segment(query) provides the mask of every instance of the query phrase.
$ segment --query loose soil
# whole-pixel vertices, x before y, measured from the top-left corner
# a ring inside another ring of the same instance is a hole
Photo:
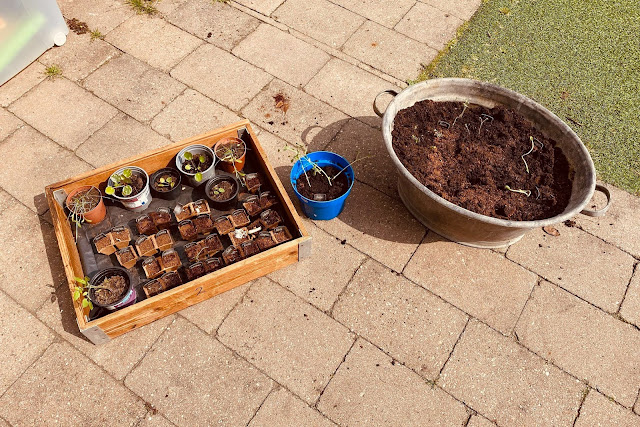
[[[98,285],[106,289],[94,289],[91,300],[96,303],[102,305],[111,305],[121,300],[128,289],[126,279],[119,275],[115,275],[106,279]]]
[[[417,180],[443,198],[465,209],[491,217],[521,221],[528,221],[549,218],[561,213],[568,204],[571,193],[571,172],[567,159],[552,139],[547,138],[525,118],[513,111],[500,106],[490,109],[471,104],[465,109],[462,102],[437,102],[426,100],[417,103],[412,107],[399,111],[394,120],[394,129],[392,133],[393,148],[400,161]],[[531,191],[529,196],[508,190],[507,186],[513,190]],[[531,136],[535,141],[533,149],[523,160],[523,155],[532,149]]]
[[[222,144],[217,148],[216,152],[216,156],[220,159],[224,157],[228,153],[228,149],[233,151],[233,155],[236,159],[240,159],[245,153],[245,148],[244,144],[234,142],[232,143]]]
[[[70,30],[79,35],[81,35],[89,32],[89,28],[87,24],[75,18],[71,18],[73,19],[67,19],[66,21],[68,25]]]
[[[209,193],[209,197],[213,200],[220,202],[224,202],[232,198],[235,191],[235,184],[231,181],[226,181],[224,180],[219,182],[215,185],[211,187]],[[224,192],[215,194],[214,190],[224,189]]]
[[[120,197],[124,197],[128,198],[133,197],[140,193],[144,188],[146,183],[146,179],[143,175],[137,174],[133,172],[130,177],[131,183],[127,184],[131,186],[132,190],[131,194],[127,196],[123,196],[122,191],[124,186],[115,187],[115,192],[116,196]]]
[[[158,192],[162,193],[169,192],[174,189],[177,182],[178,182],[178,178],[175,174],[171,173],[163,173],[162,175],[155,177],[155,181],[153,183],[153,188]],[[166,179],[171,178],[172,182],[168,183]],[[165,182],[161,183],[163,179]]]
[[[190,174],[194,174],[194,175],[198,172],[203,172],[210,168],[213,163],[213,158],[207,153],[201,154],[205,157],[205,161],[200,163],[199,159],[200,155],[193,155],[193,158],[190,160],[184,160],[182,163],[182,170]],[[188,165],[192,166],[188,171],[185,167]]]
[[[326,176],[320,172],[316,173],[312,170],[308,170],[306,174],[302,173],[296,182],[296,187],[299,193],[307,199],[314,200],[314,195],[319,194],[326,194],[326,201],[336,199],[346,193],[349,187],[349,181],[345,174],[341,173],[337,178],[332,181],[332,185],[330,185]],[[340,170],[332,166],[321,167],[329,177],[335,176]],[[306,180],[308,175],[309,182]]]
[[[73,209],[73,212],[77,214],[81,214],[89,212],[97,206],[100,201],[101,197],[99,190],[94,187],[92,187],[86,190],[82,190],[75,194],[70,198],[68,206],[70,210]]]

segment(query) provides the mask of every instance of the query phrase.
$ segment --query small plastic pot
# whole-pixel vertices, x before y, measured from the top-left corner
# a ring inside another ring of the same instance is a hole
[[[307,217],[317,220],[329,220],[335,218],[342,212],[346,200],[353,186],[354,178],[354,173],[353,169],[347,160],[343,157],[335,153],[323,151],[309,153],[307,156],[311,161],[317,163],[319,167],[332,166],[340,170],[347,167],[342,173],[346,176],[350,184],[345,194],[335,199],[326,201],[316,201],[308,199],[300,194],[297,189],[296,182],[303,172],[312,169],[310,162],[298,160],[293,166],[290,173],[290,182],[296,195],[300,201],[303,211]]]
[[[239,181],[235,177],[228,175],[218,175],[206,182],[205,194],[215,209],[225,211],[233,208],[236,206],[240,185]],[[228,196],[221,200],[212,199],[210,192],[214,186],[223,181],[231,182],[235,189]]]
[[[151,192],[154,197],[160,198],[166,200],[175,200],[180,195],[181,189],[181,175],[179,171],[173,168],[166,167],[159,170],[152,174],[150,179],[151,183]],[[166,175],[169,174],[175,182],[174,188],[163,187],[158,185],[158,181],[162,175]]]
[[[92,189],[96,190],[100,196],[100,199],[97,205],[92,209],[87,212],[81,213],[76,213],[79,215],[86,221],[91,224],[95,224],[99,223],[105,219],[106,215],[106,208],[103,200],[102,195],[97,187],[93,186],[82,186],[75,189],[70,192],[66,199],[66,205],[69,210],[74,211],[70,205],[72,197],[76,195],[82,191],[88,191]]]
[[[229,173],[235,173],[236,171],[240,171],[244,168],[246,155],[246,143],[241,139],[234,137],[230,137],[219,140],[214,146],[213,150],[216,156],[219,161],[219,165],[221,169]],[[226,145],[230,145],[231,144],[242,144],[243,149],[243,153],[240,157],[236,159],[235,164],[235,169],[233,163],[228,161],[223,160],[218,154],[218,149]]]
[[[113,174],[121,174],[126,169],[130,169],[133,175],[134,174],[142,175],[144,180],[146,181],[144,188],[137,194],[125,197],[114,194],[113,197],[121,202],[125,208],[135,212],[142,212],[148,207],[152,200],[149,182],[150,182],[148,174],[141,168],[133,166],[126,166],[119,169]],[[110,176],[108,183],[109,186],[114,186],[115,184]]]
[[[215,168],[216,158],[213,151],[207,146],[199,144],[191,145],[181,150],[176,156],[176,167],[187,179],[189,185],[195,188],[203,184],[208,180],[215,176]],[[201,172],[202,178],[199,182],[195,178],[197,172],[191,172],[184,170],[182,164],[186,160],[184,155],[187,152],[191,153],[194,157],[205,154],[211,156],[212,163],[210,167],[204,171]]]
[[[95,306],[104,308],[108,310],[115,310],[135,303],[137,297],[137,293],[134,287],[133,288],[131,277],[128,271],[123,268],[117,267],[112,267],[100,271],[91,279],[90,284],[94,286],[98,286],[107,278],[118,275],[124,277],[128,288],[123,297],[116,302],[110,305],[103,305],[96,302],[94,296],[95,290],[91,289],[89,292],[89,297],[93,304]]]

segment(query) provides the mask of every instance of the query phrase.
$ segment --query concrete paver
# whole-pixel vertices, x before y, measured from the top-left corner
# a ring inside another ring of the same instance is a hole
[[[198,48],[171,71],[172,76],[214,100],[234,110],[238,110],[244,106],[273,79],[270,75],[250,64],[212,45],[203,45]]]
[[[467,20],[472,17],[475,12],[481,4],[483,0],[418,0],[435,7],[443,11],[451,14],[463,20]]]
[[[58,0],[57,2],[64,16],[69,19],[75,18],[80,21],[88,24],[90,30],[100,30],[102,34],[106,34],[135,13],[133,9],[127,4],[125,0],[105,0],[98,2],[91,0]]]
[[[28,66],[8,81],[0,86],[0,106],[6,107],[46,78],[44,73],[46,67],[37,61],[35,61]]]
[[[435,7],[419,2],[418,1],[395,27],[397,31],[416,40],[425,40],[427,45],[432,48],[438,50],[442,49],[448,41],[455,37],[457,29],[463,22],[463,20],[446,12],[440,10]]]
[[[624,300],[620,310],[620,315],[626,320],[640,327],[640,271],[636,266],[636,271],[629,286]]]
[[[303,426],[330,427],[335,425],[335,424],[307,405],[284,388],[279,388],[271,393],[262,405],[247,427],[287,427],[296,425]]]
[[[143,402],[118,382],[110,377],[67,343],[53,343],[44,353],[12,386],[0,399],[0,415],[9,421],[13,426],[32,425],[44,425],[56,423],[60,425],[127,425],[136,423],[147,413]]]
[[[508,250],[507,257],[576,295],[609,312],[617,312],[633,271],[634,259],[617,248],[574,227],[556,226],[561,236],[552,236],[539,229],[526,234],[523,239]]]
[[[399,0],[392,2],[384,0],[332,0],[332,2],[357,13],[368,19],[383,25],[387,27],[391,28],[400,21],[403,16],[409,11],[415,2],[414,0]]]
[[[595,390],[590,390],[580,410],[580,416],[576,419],[575,427],[612,426],[636,426],[640,425],[640,416],[636,415],[632,412],[620,406]]]
[[[286,0],[240,0],[237,2],[248,8],[256,11],[261,14],[268,16],[281,4]]]
[[[107,35],[106,40],[121,50],[147,63],[153,67],[166,71],[170,70],[174,66],[183,58],[194,50],[202,41],[196,37],[170,24],[163,19],[139,15],[134,15]]]
[[[370,260],[359,269],[333,310],[333,316],[359,335],[367,339],[404,364],[429,379],[435,380],[450,354],[468,319],[465,314],[416,285],[390,271],[380,264]]]
[[[76,84],[66,79],[59,78],[55,80],[43,82],[27,94],[12,104],[8,109],[20,118],[59,144],[74,151],[83,141],[117,114],[117,110],[113,107]]]
[[[173,24],[222,49],[229,51],[248,35],[257,28],[261,21],[223,2],[213,2],[209,0],[191,0],[166,15],[166,19]]]
[[[407,266],[404,273],[407,277],[473,316],[483,321],[504,334],[509,334],[514,326],[537,280],[536,276],[494,252],[459,245],[430,232]]]
[[[184,85],[162,72],[153,68],[141,61],[128,54],[124,54],[109,61],[89,76],[85,81],[85,87],[101,98],[140,121],[148,121],[185,89]]]
[[[239,358],[217,341],[199,330],[184,319],[179,318],[171,324],[138,366],[125,379],[125,385],[150,403],[173,423],[180,425],[210,425],[219,424],[238,425],[247,423],[271,390],[273,382],[255,368]]]
[[[353,343],[353,338],[346,328],[267,279],[260,279],[252,286],[243,299],[242,303],[233,310],[219,328],[218,335],[220,341],[236,351],[271,377],[291,390],[308,403],[313,403],[318,397]]]
[[[158,413],[154,414],[151,410],[136,427],[173,427],[176,425],[169,421],[162,415]]]
[[[565,373],[525,349],[509,338],[505,337],[476,321],[471,321],[457,345],[438,382],[445,390],[491,419],[497,421],[498,425],[537,425],[543,420],[545,425],[564,426],[571,426],[576,416],[585,386]]]
[[[401,365],[364,340],[359,338],[329,384],[318,403],[318,409],[334,421],[341,425],[393,425],[400,422],[404,425],[424,425],[426,419],[432,426],[445,426],[462,425],[467,417],[466,407],[441,390],[432,386],[407,368]]]
[[[263,69],[274,76],[296,87],[305,85],[330,58],[327,53],[279,29],[267,24],[262,24],[231,51],[241,58]]]
[[[524,311],[516,329],[517,334],[523,345],[540,355],[551,360],[558,366],[579,378],[584,379],[599,390],[627,407],[633,407],[640,387],[640,332],[632,326],[622,322],[555,286],[544,281],[540,286],[535,289]]]
[[[483,417],[478,415],[473,415],[470,419],[467,425],[467,427],[495,427],[495,424]]]
[[[207,333],[214,333],[234,307],[240,302],[253,282],[249,282],[241,286],[234,288],[215,297],[204,301],[180,311],[180,315],[184,317],[191,322]]]
[[[19,128],[24,124],[21,120],[11,113],[4,108],[0,108],[0,142],[4,141],[9,135]]]

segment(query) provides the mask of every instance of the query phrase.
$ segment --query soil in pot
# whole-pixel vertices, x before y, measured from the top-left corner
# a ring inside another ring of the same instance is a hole
[[[165,289],[170,289],[174,287],[178,286],[182,284],[182,280],[178,272],[174,271],[172,272],[168,272],[164,274],[158,279],[163,285]]]
[[[180,184],[180,177],[179,173],[168,168],[165,168],[158,173],[153,175],[152,182],[152,187],[156,192],[161,193],[168,193],[177,187],[176,186]]]
[[[208,195],[211,200],[218,202],[224,202],[230,200],[234,195],[236,191],[236,187],[235,183],[231,180],[219,180],[216,184],[211,186]]]
[[[234,227],[242,227],[247,225],[251,222],[249,217],[247,213],[244,209],[239,209],[234,211],[233,211],[231,215],[229,217]]]
[[[70,195],[66,201],[66,204],[68,208],[76,218],[79,216],[89,223],[97,223],[103,220],[106,212],[103,206],[100,213],[99,211],[92,212],[97,208],[101,201],[102,197],[100,191],[95,187],[91,186],[80,189]]]
[[[195,174],[199,172],[203,172],[208,170],[212,166],[213,162],[213,157],[208,153],[204,152],[201,154],[195,155],[188,159],[184,159],[181,164],[182,170],[190,174]]]
[[[279,214],[275,210],[270,209],[263,211],[260,217],[261,222],[266,229],[270,229],[274,228],[281,223],[282,220]]]
[[[101,288],[96,288],[92,291],[91,300],[95,303],[106,306],[115,304],[123,298],[128,290],[128,285],[125,277],[118,275],[114,275],[104,279],[98,286]]]
[[[149,215],[145,214],[136,219],[136,225],[139,235],[151,235],[157,233],[158,229]]]
[[[123,192],[125,185],[115,186],[114,188],[116,197],[132,197],[138,194],[145,188],[146,182],[146,177],[142,174],[132,171],[131,175],[128,182],[125,183],[131,187],[131,193],[124,195]]]
[[[296,182],[296,187],[298,192],[304,197],[310,200],[321,201],[325,201],[337,199],[348,191],[350,182],[344,173],[342,173],[332,180],[331,185],[325,175],[319,172],[315,173],[310,169],[306,174],[302,173]],[[324,166],[320,168],[330,177],[333,177],[341,171],[333,166]]]
[[[199,215],[192,220],[197,230],[198,234],[206,235],[212,232],[214,228],[213,222],[209,214],[203,214]]]
[[[234,231],[234,227],[230,219],[226,216],[221,216],[214,220],[214,225],[219,234],[222,235],[228,234]]]
[[[554,140],[547,138],[528,120],[519,114],[501,106],[489,108],[457,102],[437,102],[426,100],[398,112],[395,118],[392,138],[394,151],[401,162],[418,181],[443,198],[463,208],[484,215],[497,218],[520,221],[540,220],[560,214],[568,204],[572,189],[569,164]]]
[[[154,212],[149,212],[148,215],[151,219],[156,227],[159,229],[165,229],[170,227],[171,221],[171,211],[167,208],[159,208]]]

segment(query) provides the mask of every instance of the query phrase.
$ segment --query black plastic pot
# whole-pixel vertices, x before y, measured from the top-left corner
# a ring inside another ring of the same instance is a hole
[[[110,305],[103,305],[96,302],[94,297],[95,289],[90,289],[89,294],[89,298],[95,306],[104,308],[108,310],[115,310],[127,306],[136,302],[137,292],[133,286],[130,274],[126,269],[118,267],[111,267],[100,271],[91,279],[90,284],[94,286],[98,286],[107,278],[115,276],[120,276],[124,277],[128,287],[127,291],[121,299]]]
[[[239,193],[240,185],[239,181],[233,175],[218,175],[207,181],[205,188],[205,194],[214,209],[225,211],[236,207],[238,194]],[[228,197],[222,200],[214,200],[210,195],[210,191],[214,186],[223,181],[227,181],[232,183],[235,189]]]
[[[152,196],[160,198],[167,200],[174,200],[180,195],[181,189],[181,174],[177,169],[166,167],[168,168],[163,168],[157,171],[151,175],[150,180],[151,184],[150,185]],[[167,191],[162,191],[161,188],[156,185],[156,181],[160,176],[165,174],[170,174],[173,179],[175,180],[176,184],[173,188]]]

